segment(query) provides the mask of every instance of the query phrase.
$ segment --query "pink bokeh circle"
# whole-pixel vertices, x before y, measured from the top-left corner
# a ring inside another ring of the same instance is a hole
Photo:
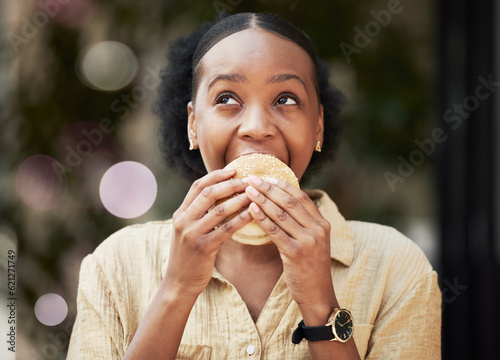
[[[145,165],[132,161],[127,161],[116,164],[107,170],[101,179],[99,192],[101,200],[105,208],[112,214],[118,217],[128,219],[140,216],[147,212],[151,207],[156,199],[157,191],[157,183],[154,174]]]
[[[47,155],[39,154],[30,157],[23,162],[18,169],[15,180],[17,193],[23,202],[30,207],[36,210],[46,211],[54,208],[59,204],[66,190],[66,182],[64,177],[60,172],[62,165],[55,159]]]
[[[34,310],[36,318],[43,324],[49,326],[54,326],[60,324],[66,318],[68,311],[67,303],[60,295],[52,293],[48,293],[41,296],[36,302]]]

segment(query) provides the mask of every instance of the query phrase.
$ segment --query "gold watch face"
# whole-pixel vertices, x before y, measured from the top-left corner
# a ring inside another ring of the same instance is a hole
[[[344,309],[340,309],[335,316],[335,320],[333,325],[333,329],[338,340],[339,341],[344,342],[348,341],[351,337],[353,333],[353,319],[351,314],[348,310]]]

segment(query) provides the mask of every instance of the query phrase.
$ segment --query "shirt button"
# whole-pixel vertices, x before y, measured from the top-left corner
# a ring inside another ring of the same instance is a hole
[[[255,349],[253,345],[250,345],[248,346],[246,352],[247,350],[248,355],[252,355],[255,351]]]

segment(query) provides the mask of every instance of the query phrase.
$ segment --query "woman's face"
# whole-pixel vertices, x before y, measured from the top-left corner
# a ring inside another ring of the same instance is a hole
[[[264,153],[273,155],[287,164],[300,180],[306,170],[317,142],[323,140],[323,112],[318,100],[314,82],[312,61],[305,51],[297,45],[274,34],[258,29],[247,29],[224,38],[207,52],[201,62],[202,69],[195,102],[188,105],[188,132],[190,137],[199,148],[207,171],[211,171],[222,168],[237,157],[251,153]]]

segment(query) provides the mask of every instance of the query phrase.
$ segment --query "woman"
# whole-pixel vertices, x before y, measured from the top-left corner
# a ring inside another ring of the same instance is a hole
[[[163,126],[163,147],[169,164],[194,182],[173,219],[128,227],[111,236],[83,261],[78,296],[78,313],[69,350],[69,359],[231,359],[252,357],[269,359],[440,359],[440,295],[436,274],[421,251],[409,240],[391,228],[360,222],[346,222],[332,201],[321,191],[304,192],[282,181],[252,177],[242,180],[231,179],[235,170],[225,166],[240,155],[252,153],[271,154],[286,163],[300,179],[332,153],[336,131],[334,121],[342,96],[328,87],[328,72],[317,58],[309,38],[292,25],[274,14],[245,14],[234,15],[176,42],[169,55],[170,63],[163,75],[158,110]],[[273,243],[263,246],[244,245],[231,239],[232,234],[253,219],[270,237]],[[228,198],[216,211],[209,211],[216,201]]]

